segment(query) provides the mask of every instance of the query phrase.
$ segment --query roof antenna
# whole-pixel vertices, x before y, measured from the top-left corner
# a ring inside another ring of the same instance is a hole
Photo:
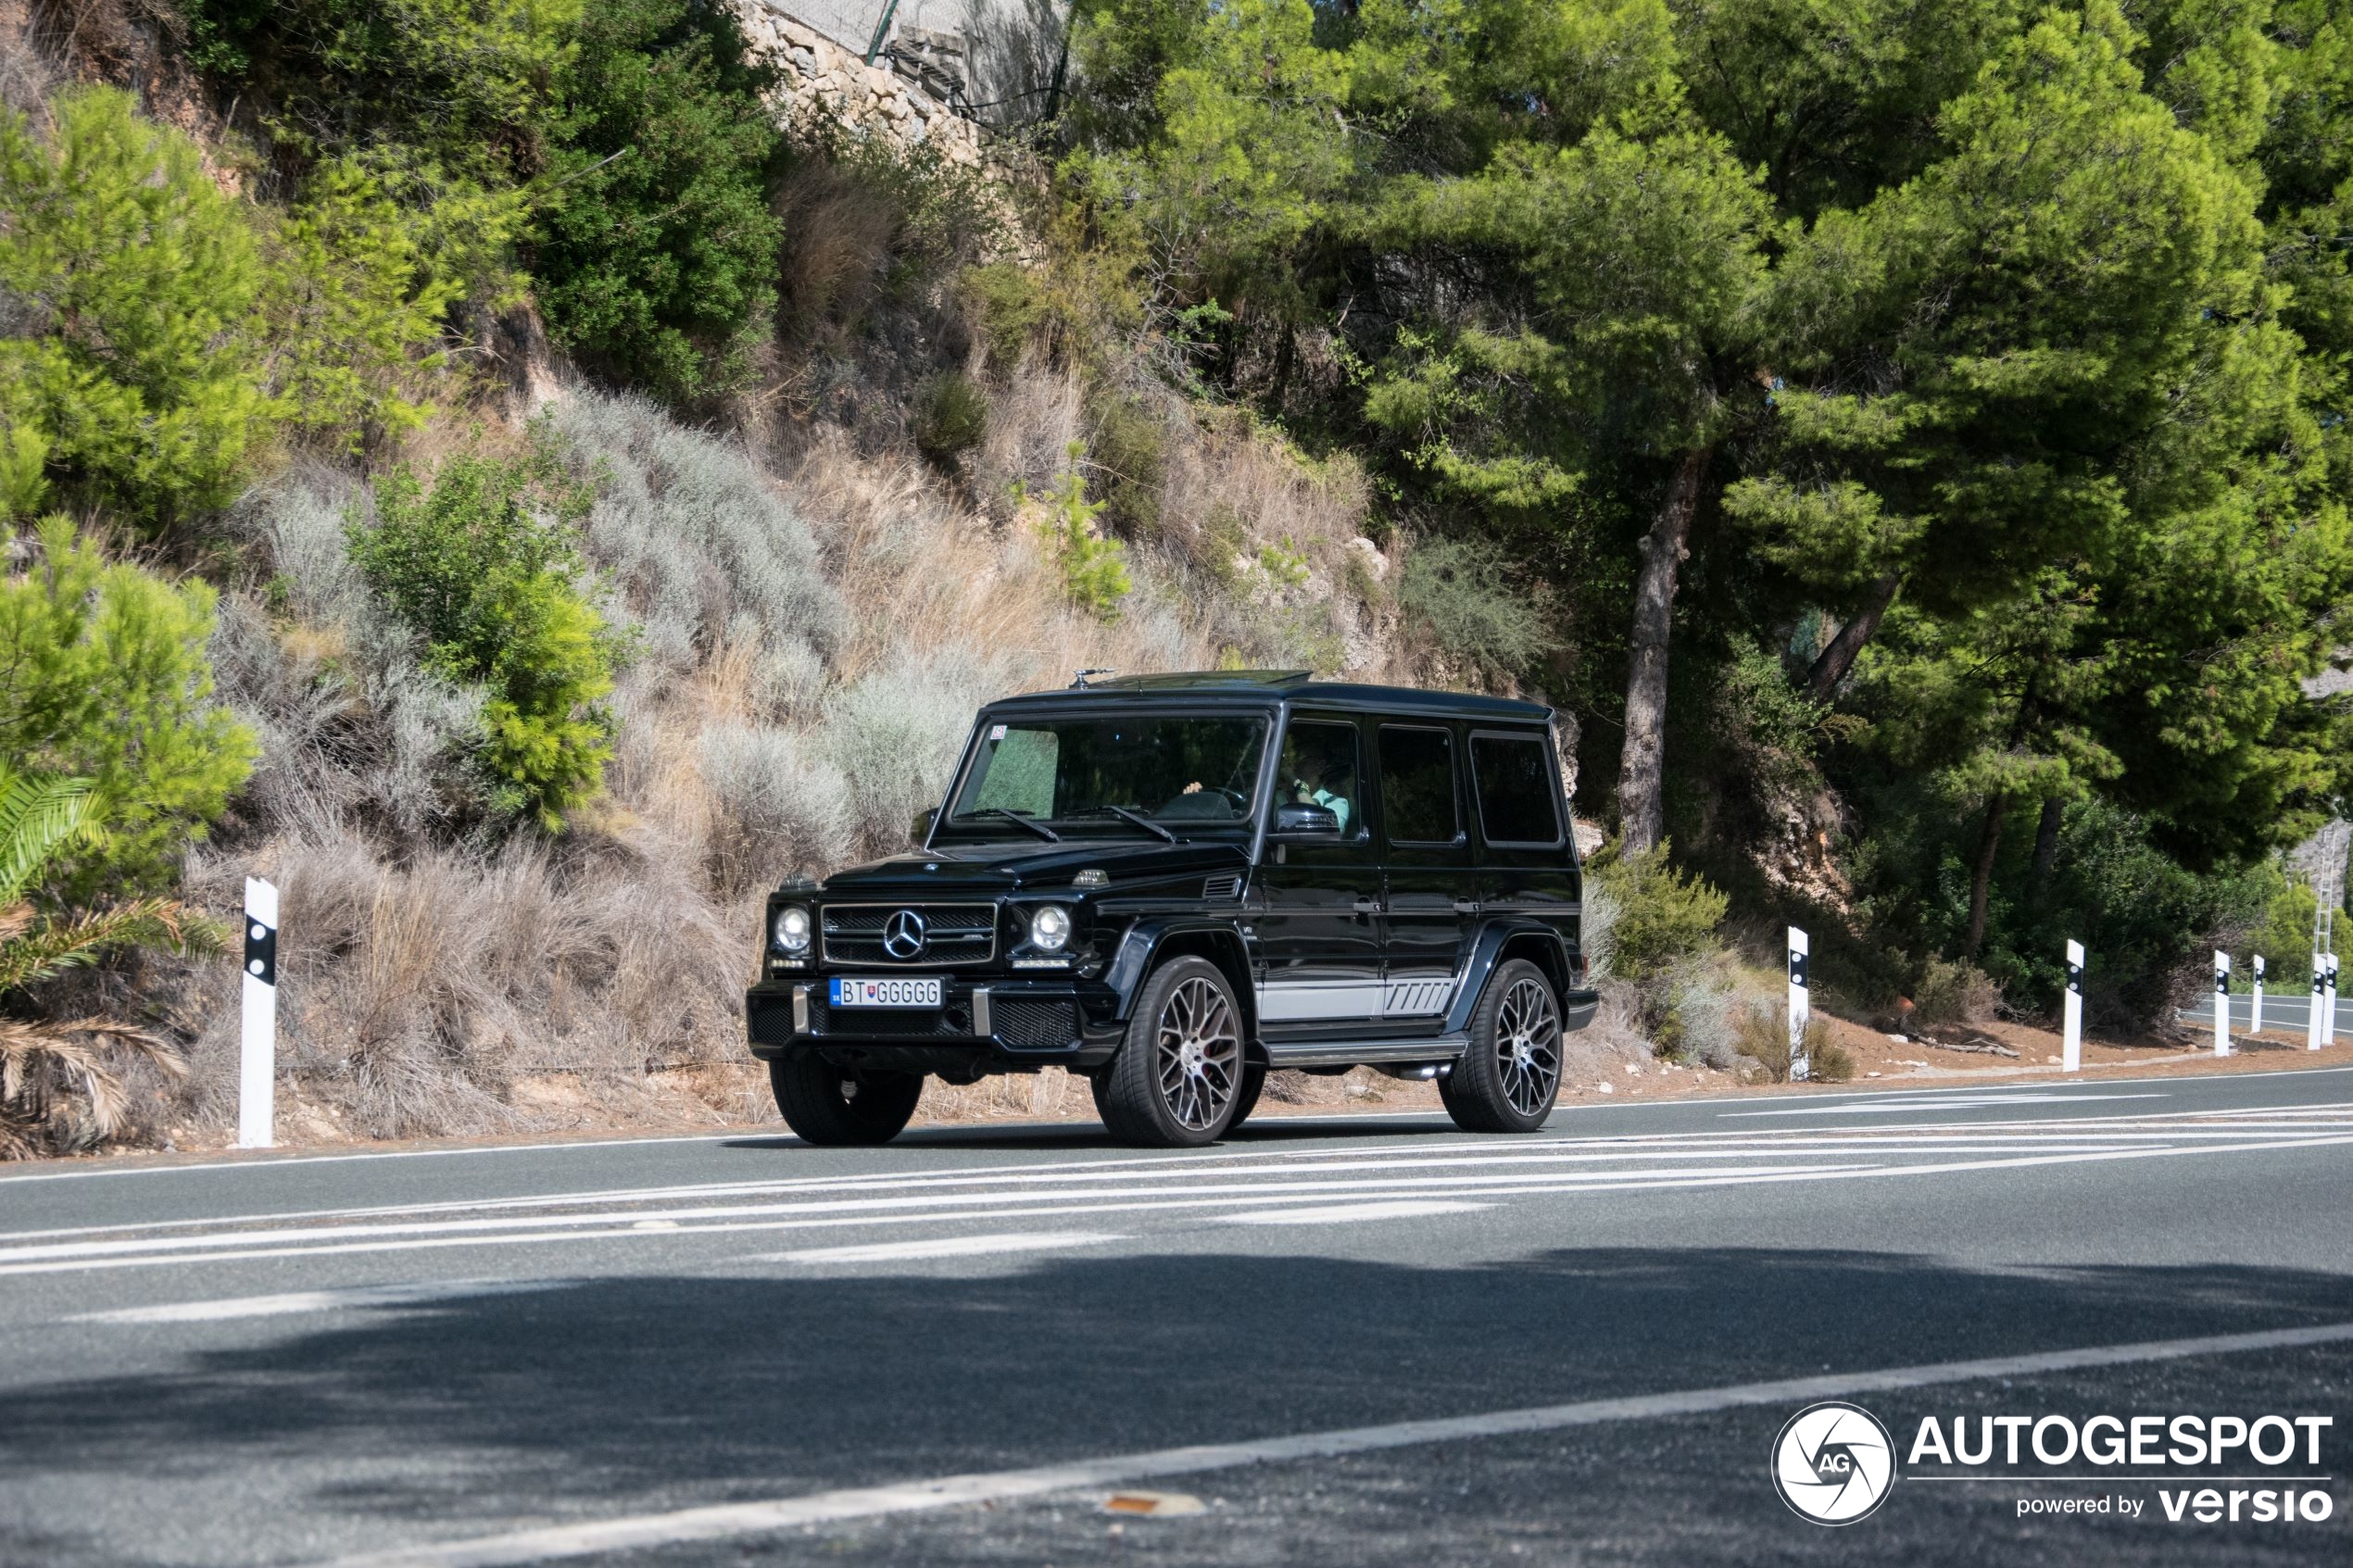
[[[1077,690],[1089,690],[1088,678],[1092,676],[1108,676],[1116,674],[1116,671],[1106,668],[1088,668],[1076,671],[1071,689]]]

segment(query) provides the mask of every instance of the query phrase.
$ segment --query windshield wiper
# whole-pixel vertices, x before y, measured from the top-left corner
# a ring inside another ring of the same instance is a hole
[[[1011,809],[1000,807],[977,808],[959,814],[953,821],[963,822],[984,817],[1000,819],[1011,822],[1049,842],[1061,842],[1061,834],[1025,815]]]
[[[1111,813],[1173,844],[1179,842],[1178,836],[1163,825],[1131,809],[1113,804],[1104,804],[1083,812],[1070,814],[1075,817]]]

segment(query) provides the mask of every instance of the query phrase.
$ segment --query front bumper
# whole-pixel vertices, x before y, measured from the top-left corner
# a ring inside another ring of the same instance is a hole
[[[1107,1062],[1118,1046],[1124,1028],[1115,1019],[1116,995],[1110,988],[1064,978],[1051,980],[942,976],[943,1007],[936,1011],[833,1009],[825,1000],[828,976],[780,977],[756,983],[745,995],[750,1054],[770,1061],[799,1050],[816,1049],[841,1065],[932,1073],[964,1081],[990,1073],[1025,1071],[1050,1064],[1084,1069]]]

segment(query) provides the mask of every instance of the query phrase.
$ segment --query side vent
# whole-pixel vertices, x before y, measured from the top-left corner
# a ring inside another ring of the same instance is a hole
[[[1202,897],[1208,900],[1230,900],[1239,897],[1242,881],[1240,874],[1230,873],[1208,878],[1204,884]]]

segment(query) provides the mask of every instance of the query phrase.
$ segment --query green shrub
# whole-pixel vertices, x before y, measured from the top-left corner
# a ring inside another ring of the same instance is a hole
[[[746,64],[744,39],[728,7],[680,0],[599,0],[582,13],[575,49],[557,76],[548,191],[534,236],[532,268],[552,334],[566,347],[668,398],[691,401],[736,389],[749,378],[754,353],[773,332],[781,230],[766,197],[781,141],[761,95],[774,83],[774,72]]]
[[[1749,1007],[1741,1009],[1734,1026],[1734,1052],[1759,1064],[1771,1083],[1789,1082],[1792,1066],[1786,1004],[1764,1008]],[[1832,1040],[1824,1019],[1810,1016],[1802,1031],[1810,1081],[1848,1082],[1855,1076],[1856,1063],[1852,1054]]]
[[[180,0],[193,58],[222,94],[258,106],[280,157],[308,160],[388,143],[415,148],[464,182],[499,184],[533,173],[542,155],[550,85],[570,46],[572,25],[584,9],[581,0]]]
[[[1638,985],[1665,973],[1676,962],[1711,947],[1728,906],[1727,897],[1694,873],[1680,872],[1669,862],[1670,845],[1664,843],[1632,855],[1621,854],[1614,844],[1597,852],[1587,864],[1587,880],[1597,885],[1612,912],[1607,931],[1588,943],[1603,950],[1608,974]]]
[[[0,410],[8,421],[12,506],[38,505],[37,492],[21,483],[30,450],[44,446],[47,473],[154,530],[227,501],[250,450],[266,436],[276,407],[259,384],[254,308],[263,288],[264,270],[245,214],[206,175],[195,145],[182,133],[141,118],[130,94],[104,87],[61,93],[53,103],[54,131],[44,142],[12,110],[0,110],[0,286],[13,296],[29,335],[0,340],[0,383],[19,383]]]
[[[912,410],[912,432],[919,449],[937,462],[950,466],[964,453],[979,445],[986,434],[989,408],[986,393],[967,376],[949,370],[929,378],[918,388]]]
[[[94,825],[85,843],[64,861],[59,893],[70,902],[100,891],[134,893],[170,883],[186,842],[202,834],[248,773],[257,751],[254,736],[211,698],[213,673],[205,650],[213,629],[214,595],[199,581],[175,584],[129,564],[110,563],[62,517],[39,524],[37,558],[0,583],[0,758],[12,770],[89,781]]]
[[[1101,536],[1094,522],[1103,505],[1087,500],[1084,481],[1076,467],[1084,449],[1075,443],[1070,449],[1071,464],[1049,494],[1039,531],[1052,549],[1067,595],[1073,601],[1108,621],[1118,618],[1120,603],[1132,588],[1124,544]]]
[[[425,641],[429,661],[446,677],[484,686],[484,764],[494,782],[493,807],[504,813],[528,812],[548,832],[560,831],[564,813],[598,796],[611,747],[612,720],[602,705],[623,646],[573,583],[583,569],[572,537],[592,497],[572,480],[544,440],[522,458],[463,456],[445,463],[429,492],[405,470],[377,486],[375,522],[351,528],[352,557],[370,584]]]
[[[1991,1021],[2001,999],[2000,988],[1991,977],[1969,963],[1931,958],[1913,989],[1914,1021],[1919,1024],[1978,1023]]]
[[[2249,930],[2242,943],[2249,958],[2259,953],[2266,959],[2266,985],[2278,991],[2309,985],[2318,897],[2309,883],[2280,880],[2264,905],[2260,921]],[[2245,961],[2233,967],[2233,984],[2251,985],[2252,964]]]
[[[1151,409],[1133,397],[1117,394],[1099,400],[1092,409],[1089,454],[1094,468],[1105,477],[1101,487],[1104,519],[1114,531],[1129,538],[1145,538],[1157,533],[1161,524],[1160,495],[1165,465],[1165,435]]]
[[[420,426],[431,411],[416,383],[446,367],[447,356],[435,350],[443,314],[466,292],[459,277],[438,267],[423,245],[424,220],[392,201],[379,179],[354,159],[338,159],[321,168],[300,201],[276,228],[268,303],[273,386],[283,397],[287,422],[323,435],[355,452],[369,450],[393,433]]]
[[[1549,599],[1540,589],[1516,581],[1517,574],[1501,546],[1491,540],[1471,537],[1427,542],[1409,554],[1400,575],[1397,596],[1404,608],[1421,621],[1450,656],[1502,675],[1518,672],[1557,645],[1546,625]]]

